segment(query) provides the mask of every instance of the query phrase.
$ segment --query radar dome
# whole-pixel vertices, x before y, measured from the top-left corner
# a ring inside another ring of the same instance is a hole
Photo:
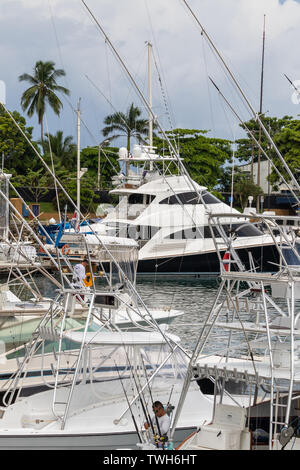
[[[140,145],[134,145],[132,153],[134,158],[140,158],[142,153],[142,150]]]
[[[122,146],[119,150],[118,154],[119,156],[119,158],[126,158],[128,157],[128,153],[127,148],[123,147]]]

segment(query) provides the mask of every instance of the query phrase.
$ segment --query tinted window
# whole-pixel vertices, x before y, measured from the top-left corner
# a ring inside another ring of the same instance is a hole
[[[170,205],[179,204],[196,204],[200,203],[198,194],[195,192],[188,192],[184,193],[173,195],[161,201],[160,204],[166,204]]]
[[[202,239],[203,237],[203,227],[195,228],[197,227],[193,227],[191,228],[186,228],[171,234],[167,237],[165,238],[176,239]]]
[[[131,194],[128,199],[128,203],[131,204],[143,204],[143,199],[144,195],[142,194]]]
[[[238,236],[248,237],[255,236],[261,236],[263,233],[255,226],[247,223],[245,224],[237,224],[233,225],[233,228],[235,232]]]
[[[207,192],[203,192],[205,193],[202,193],[202,198],[203,196],[204,203],[209,204],[216,204],[221,203],[221,201],[213,195]]]
[[[171,197],[166,198],[159,203],[162,204],[167,204],[171,205],[178,204],[190,204],[194,205],[198,204],[202,204],[202,200],[198,193],[196,192],[187,192],[179,194],[170,196]],[[205,204],[213,204],[220,203],[220,202],[216,197],[211,194],[207,192],[203,192],[202,195]]]
[[[223,225],[226,235],[229,235],[230,233],[234,233],[238,236],[241,237],[245,237],[260,236],[264,234],[255,226],[248,223],[244,223],[246,224],[232,224],[232,226],[225,224]],[[211,238],[211,231],[209,226],[205,226],[204,229],[204,237],[207,238]],[[213,227],[213,232],[216,237],[220,237],[220,233],[216,227]]]
[[[114,236],[127,238],[131,238],[135,240],[148,240],[152,238],[156,234],[159,229],[158,227],[146,226],[141,226],[129,225],[120,223],[112,224],[111,222],[108,232],[108,236]]]
[[[144,195],[145,197],[145,203],[148,204],[149,204],[154,200],[155,196],[154,195],[132,194],[128,197],[128,203],[131,204],[144,204]]]

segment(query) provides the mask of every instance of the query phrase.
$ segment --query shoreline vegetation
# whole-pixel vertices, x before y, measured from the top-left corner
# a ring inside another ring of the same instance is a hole
[[[168,132],[169,138],[174,140],[180,149],[180,155],[192,179],[222,199],[222,193],[231,192],[233,152],[235,156],[235,170],[233,184],[234,207],[243,210],[251,194],[255,200],[264,194],[254,177],[253,168],[259,157],[259,150],[249,135],[234,142],[229,140],[209,137],[209,130],[179,128]],[[25,73],[19,76],[19,80],[29,83],[30,87],[24,91],[20,99],[21,108],[31,118],[36,115],[41,131],[41,139],[33,142],[33,144],[42,155],[47,164],[53,165],[56,175],[74,201],[76,198],[76,176],[77,146],[72,136],[64,136],[63,129],[48,135],[44,133],[43,121],[46,108],[50,108],[58,117],[63,111],[63,106],[56,93],[70,95],[71,91],[59,85],[58,80],[67,74],[63,69],[55,69],[55,65],[52,61],[44,62],[40,60],[35,64],[32,75]],[[119,169],[118,148],[111,145],[114,139],[123,139],[129,151],[133,140],[147,144],[148,134],[148,120],[142,117],[142,110],[132,103],[124,114],[120,111],[105,117],[103,130],[99,130],[99,139],[104,141],[97,146],[88,146],[80,150],[81,166],[88,169],[81,179],[81,207],[85,214],[95,214],[97,203],[108,202],[101,199],[101,193],[112,189],[111,180]],[[54,188],[53,182],[35,153],[26,140],[18,131],[5,111],[0,109],[0,155],[2,155],[2,166],[5,172],[12,174],[12,181],[16,188],[27,188],[31,191],[25,203],[40,203],[40,213],[57,213],[57,198],[45,199]],[[300,174],[300,121],[289,116],[280,118],[261,115],[262,119],[294,174]],[[260,143],[287,181],[288,179],[274,151],[270,149],[266,138],[262,136]],[[14,118],[22,128],[32,143],[33,128],[27,125],[26,118],[17,111],[12,111]],[[168,152],[166,144],[157,133],[154,124],[153,144],[161,154]],[[271,170],[267,179],[273,190],[279,190],[280,182],[276,172]],[[250,132],[258,132],[258,124],[253,119],[245,123]],[[67,202],[60,191],[58,195],[61,210]],[[240,171],[239,166],[251,163],[251,172]],[[101,180],[98,173],[99,154],[101,150]],[[11,192],[12,198],[17,196]],[[261,161],[265,160],[260,156]]]

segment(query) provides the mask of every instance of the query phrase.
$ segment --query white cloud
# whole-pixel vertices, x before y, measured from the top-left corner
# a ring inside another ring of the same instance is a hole
[[[140,104],[132,87],[84,7],[80,0],[1,0],[0,13],[2,19],[0,47],[2,78],[7,84],[7,104],[11,108],[20,110],[19,99],[26,85],[18,82],[18,76],[25,72],[31,73],[36,60],[54,60],[57,67],[63,67],[68,75],[63,83],[72,90],[71,100],[75,107],[80,95],[82,102],[82,116],[97,141],[102,139],[100,132],[104,116],[113,111],[106,101],[85,78],[87,74],[113,104],[116,108],[124,111],[131,101]],[[241,112],[244,119],[249,117],[203,39],[194,19],[188,13],[181,0],[85,0],[88,4],[145,92],[146,88],[146,40],[152,40],[157,61],[159,56],[162,76],[166,78],[167,92],[175,118],[174,126],[213,129],[214,135],[230,138],[237,127],[233,118],[221,102],[215,91],[208,83],[207,73],[213,77],[226,95]],[[296,114],[300,111],[292,101],[292,89],[282,74],[286,73],[293,80],[299,79],[298,55],[300,11],[299,2],[288,0],[282,5],[276,0],[190,0],[191,7],[234,71],[254,106],[258,108],[263,17],[266,13],[266,49],[264,107],[272,115]],[[76,134],[75,120],[66,102],[60,118],[56,118],[49,110],[48,118],[51,133],[60,128],[67,134]],[[164,126],[168,125],[154,67],[154,109]],[[91,145],[95,143],[83,129],[82,145]],[[27,121],[36,127],[37,136],[39,131],[35,118]]]

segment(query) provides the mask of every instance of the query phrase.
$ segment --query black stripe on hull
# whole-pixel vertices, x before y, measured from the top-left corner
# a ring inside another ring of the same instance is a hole
[[[216,274],[220,273],[220,266],[218,257],[215,251],[210,253],[187,255],[165,258],[143,260],[139,260],[137,272],[145,274],[172,274],[176,275],[185,274],[202,274],[207,273]],[[240,249],[236,250],[246,269],[250,269],[249,260],[249,253],[251,253],[255,264],[259,271],[268,272],[272,272],[277,271],[277,267],[273,263],[278,264],[279,260],[278,251],[274,245],[267,246],[258,246]]]

